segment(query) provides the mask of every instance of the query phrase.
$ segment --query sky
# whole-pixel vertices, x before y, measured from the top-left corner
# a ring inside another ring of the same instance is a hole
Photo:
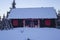
[[[34,7],[53,7],[57,10],[56,11],[60,10],[60,0],[16,0],[16,8],[21,8]],[[8,11],[9,11],[12,5],[13,0],[0,0],[0,16],[3,16],[4,13],[6,16],[7,12]]]

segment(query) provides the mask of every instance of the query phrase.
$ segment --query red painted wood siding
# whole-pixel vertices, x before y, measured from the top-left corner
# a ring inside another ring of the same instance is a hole
[[[45,22],[46,27],[47,26],[51,26],[51,20],[46,19]]]
[[[18,20],[13,20],[12,22],[13,26],[18,26]]]

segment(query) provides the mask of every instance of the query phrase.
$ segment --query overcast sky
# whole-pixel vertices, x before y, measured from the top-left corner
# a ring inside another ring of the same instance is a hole
[[[53,7],[57,10],[60,9],[60,0],[16,0],[16,6],[17,8],[30,7]],[[6,16],[7,11],[9,11],[9,9],[10,9],[12,5],[11,5],[13,1],[14,0],[0,0],[0,15],[1,17],[4,13]]]

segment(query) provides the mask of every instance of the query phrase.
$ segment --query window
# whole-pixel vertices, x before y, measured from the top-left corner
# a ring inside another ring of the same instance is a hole
[[[19,19],[19,26],[22,27],[23,27],[23,19]]]
[[[45,24],[46,26],[50,26],[51,24],[51,20],[47,20],[49,19],[45,20]]]
[[[18,26],[18,20],[14,20],[12,21],[13,25],[14,26]]]
[[[25,23],[26,21],[26,26],[30,26],[31,20],[27,19],[26,19]]]
[[[38,20],[34,20],[34,25],[38,25]]]

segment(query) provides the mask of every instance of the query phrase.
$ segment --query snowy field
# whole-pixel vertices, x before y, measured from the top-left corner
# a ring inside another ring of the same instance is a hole
[[[27,40],[29,38],[31,40],[60,40],[60,29],[52,28],[16,28],[8,30],[3,30],[1,31],[0,29],[0,40]]]

